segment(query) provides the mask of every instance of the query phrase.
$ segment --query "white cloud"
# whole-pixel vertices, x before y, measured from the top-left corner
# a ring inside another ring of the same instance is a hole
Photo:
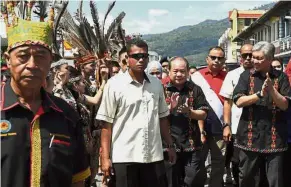
[[[168,10],[164,9],[149,9],[148,12],[149,16],[155,16],[153,17],[166,15],[170,12]]]
[[[158,17],[168,15],[169,13],[169,11],[164,9],[149,9],[148,11],[148,15],[147,19],[134,19],[127,17],[126,16],[123,22],[123,27],[126,28],[126,32],[129,34],[135,34],[139,33],[144,34],[153,33],[157,33],[157,31],[156,30],[161,28],[163,24],[158,20]]]
[[[140,20],[134,19],[136,20],[132,20],[128,21],[126,19],[123,23],[124,28],[126,28],[126,32],[129,34],[136,33],[134,34],[140,33],[144,34],[145,33],[153,33],[155,29],[155,27],[159,26],[161,23],[154,19],[144,20]]]

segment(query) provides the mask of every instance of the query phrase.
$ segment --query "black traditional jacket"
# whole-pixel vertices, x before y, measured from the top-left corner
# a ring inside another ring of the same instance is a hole
[[[238,127],[237,134],[237,139],[236,146],[244,150],[263,153],[281,152],[287,150],[287,138],[288,134],[287,125],[287,121],[285,111],[280,110],[274,103],[271,95],[269,93],[253,105],[243,107],[243,110]],[[261,89],[266,77],[261,75],[261,73],[254,70],[246,70],[241,75],[238,83],[234,91],[233,98],[235,104],[241,96],[256,94]],[[291,90],[289,81],[286,74],[271,68],[269,75],[273,83],[274,88],[290,102]]]
[[[196,120],[190,119],[188,115],[184,114],[178,113],[177,112],[178,107],[186,103],[191,109],[196,110],[203,110],[208,111],[209,107],[202,89],[191,81],[187,81],[184,86],[183,90],[179,90],[174,86],[170,83],[165,87],[166,97],[166,101],[170,108],[170,114],[169,118],[170,122],[171,135],[176,146],[176,152],[189,152],[194,151],[201,148],[200,131],[198,125],[198,121]]]
[[[85,180],[90,175],[90,171],[87,160],[85,156],[85,149],[82,128],[78,115],[73,108],[69,106],[66,102],[61,99],[49,94],[42,89],[41,92],[42,102],[41,106],[36,114],[18,102],[18,99],[12,88],[9,81],[1,87],[1,182],[1,187],[60,187],[69,186],[73,183]]]

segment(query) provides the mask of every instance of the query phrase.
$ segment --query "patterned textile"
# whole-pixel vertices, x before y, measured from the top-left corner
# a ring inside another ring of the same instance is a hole
[[[75,99],[72,94],[70,90],[64,86],[58,85],[56,85],[53,89],[53,95],[55,95],[55,96],[63,99],[64,100],[77,111],[77,104]]]

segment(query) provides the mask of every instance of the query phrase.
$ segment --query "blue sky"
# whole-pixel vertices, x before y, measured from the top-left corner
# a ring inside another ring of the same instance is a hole
[[[194,25],[207,19],[212,19],[216,20],[226,18],[228,15],[228,11],[236,8],[240,10],[247,10],[273,1],[223,1],[219,0],[213,1],[136,1],[123,1],[117,0],[116,4],[107,20],[105,27],[106,28],[121,11],[125,11],[126,15],[123,21],[123,26],[126,30],[127,34],[134,33],[148,34],[168,32],[181,26],[190,25]],[[106,10],[110,1],[95,1],[102,21]],[[89,5],[89,1],[84,0],[83,9],[90,23],[91,17]],[[70,1],[68,8],[71,13],[75,12],[79,4],[79,1]]]

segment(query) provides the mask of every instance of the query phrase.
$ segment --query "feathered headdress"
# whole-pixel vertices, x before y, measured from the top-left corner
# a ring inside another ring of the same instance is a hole
[[[46,1],[1,1],[1,14],[3,15],[6,26],[7,31],[8,43],[8,47],[7,51],[23,45],[41,45],[51,50],[55,53],[58,53],[58,46],[56,41],[58,24],[61,16],[68,4],[68,1],[62,1],[62,3],[59,3],[59,11],[55,14],[55,9],[56,1],[52,2]],[[39,19],[39,22],[30,20],[33,12]]]
[[[118,53],[118,49],[120,49],[125,45],[125,41],[124,32],[121,26],[122,19],[125,17],[125,13],[122,11],[110,25],[106,33],[104,27],[106,20],[110,12],[113,8],[115,4],[115,1],[109,4],[108,10],[106,11],[102,25],[100,22],[98,12],[96,5],[93,1],[90,1],[91,14],[93,22],[93,26],[90,25],[87,19],[83,14],[82,8],[83,6],[83,1],[80,1],[79,7],[74,17],[74,19],[67,10],[62,17],[61,26],[63,29],[63,35],[66,41],[70,43],[73,47],[77,47],[80,55],[78,62],[80,64],[86,63],[98,58],[98,59],[107,58],[111,58],[111,54]]]

